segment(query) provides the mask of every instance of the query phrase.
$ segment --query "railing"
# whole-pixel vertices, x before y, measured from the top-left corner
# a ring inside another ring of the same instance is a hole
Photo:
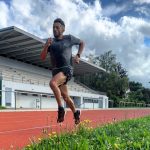
[[[0,75],[3,79],[4,80],[15,82],[28,84],[39,85],[45,86],[49,86],[49,83],[51,76],[44,76],[39,74],[28,72],[26,71],[13,68],[5,67],[0,65]],[[68,82],[68,86],[71,91],[83,92],[84,93],[99,94],[106,95],[103,93],[101,93],[93,90],[83,84],[78,82],[78,81],[75,80],[75,82]]]
[[[16,75],[9,72],[0,72],[0,75],[3,80],[15,82],[27,84],[37,85],[41,85],[47,87],[49,86],[49,82],[50,78],[46,77],[48,78],[42,78],[42,76],[40,77],[28,75],[24,76],[26,75],[21,76],[23,75]],[[90,92],[91,94],[92,92],[88,90],[90,89],[87,89],[84,87],[74,82],[68,82],[68,86],[69,90],[74,91],[88,93]]]
[[[147,104],[144,102],[130,102],[124,101],[120,101],[119,103],[119,107],[150,107],[150,104],[147,103]]]
[[[77,80],[75,80],[76,83],[82,86],[88,90],[90,92],[97,94],[106,95],[106,93],[105,92],[101,92],[90,89],[89,87],[82,83]]]

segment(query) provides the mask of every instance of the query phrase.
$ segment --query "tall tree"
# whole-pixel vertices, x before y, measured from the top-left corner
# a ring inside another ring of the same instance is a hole
[[[106,69],[106,73],[87,74],[84,76],[80,77],[80,81],[90,87],[91,89],[100,91],[101,92],[106,92],[109,98],[115,101],[114,102],[115,106],[118,106],[120,100],[123,100],[124,97],[127,96],[127,90],[129,90],[130,91],[127,98],[128,101],[138,102],[140,101],[141,102],[145,101],[145,102],[150,104],[150,89],[147,89],[143,87],[141,83],[132,81],[130,83],[129,81],[126,69],[123,68],[121,63],[119,62],[117,62],[116,55],[111,52],[113,51],[109,51],[101,55],[94,57],[94,55],[90,55],[89,57],[89,61],[105,69]]]
[[[112,51],[109,51],[99,56],[96,56],[93,61],[93,63],[105,69],[107,71],[105,72],[110,72],[115,71],[116,65],[117,65],[116,62],[116,55],[112,54]]]
[[[142,85],[142,83],[131,81],[129,83],[129,87],[131,92],[129,94],[129,99],[133,101],[144,101],[146,103],[150,103],[150,89],[146,88],[145,89]]]
[[[133,92],[138,90],[142,90],[143,88],[142,83],[131,81],[130,80],[129,85],[130,91]]]
[[[99,56],[93,57],[90,57],[90,61],[91,61],[95,64],[105,69],[106,71],[106,72],[110,73],[111,72],[115,72],[121,77],[127,77],[127,72],[122,66],[120,62],[117,62],[116,55],[112,53],[111,49],[110,51],[107,52]],[[93,58],[93,62],[91,59]]]
[[[109,51],[99,56],[94,57],[92,56],[94,55],[90,56],[90,62],[91,62],[105,69],[106,71],[106,73],[100,73],[87,75],[87,74],[83,77],[82,75],[82,82],[84,77],[84,84],[95,90],[97,90],[101,92],[106,92],[109,98],[112,99],[115,97],[123,98],[125,95],[128,88],[128,82],[127,73],[125,69],[122,66],[120,62],[117,62],[116,55],[111,52],[113,51]]]

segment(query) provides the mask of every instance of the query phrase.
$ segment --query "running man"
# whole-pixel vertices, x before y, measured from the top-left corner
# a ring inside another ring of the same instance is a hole
[[[47,42],[45,44],[43,49],[41,53],[41,60],[45,60],[46,57],[48,52],[50,53],[50,58],[52,66],[52,76],[53,76],[49,84],[53,92],[58,104],[58,115],[57,122],[60,123],[64,121],[65,112],[64,108],[62,104],[61,97],[62,96],[64,100],[70,108],[72,110],[74,117],[75,121],[75,125],[80,123],[80,114],[81,114],[80,110],[76,110],[75,106],[72,99],[71,98],[68,94],[67,82],[70,80],[73,74],[72,61],[72,46],[75,45],[79,45],[79,47],[78,52],[74,58],[74,62],[78,64],[80,60],[80,56],[84,48],[84,42],[81,40],[71,35],[63,35],[63,34],[65,30],[65,24],[63,20],[59,18],[58,18],[54,20],[53,26],[53,30],[54,38],[48,38]]]

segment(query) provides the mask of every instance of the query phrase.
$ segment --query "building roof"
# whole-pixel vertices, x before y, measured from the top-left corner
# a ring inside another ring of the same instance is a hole
[[[18,28],[14,26],[10,27],[8,27],[6,28],[0,29],[0,56],[7,57],[13,59],[18,60],[22,62],[27,63],[38,66],[51,69],[52,66],[51,65],[49,55],[44,62],[40,59],[40,54],[42,50],[43,44],[44,46],[45,41],[36,36]],[[82,59],[81,60],[79,64],[74,64],[74,75],[80,75],[88,73],[101,72],[105,72],[105,69],[102,68],[88,62]]]

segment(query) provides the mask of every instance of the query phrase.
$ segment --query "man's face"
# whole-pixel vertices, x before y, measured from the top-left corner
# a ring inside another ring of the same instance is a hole
[[[55,38],[57,38],[61,36],[63,34],[64,30],[64,26],[62,25],[58,22],[57,22],[53,24],[53,33]]]

